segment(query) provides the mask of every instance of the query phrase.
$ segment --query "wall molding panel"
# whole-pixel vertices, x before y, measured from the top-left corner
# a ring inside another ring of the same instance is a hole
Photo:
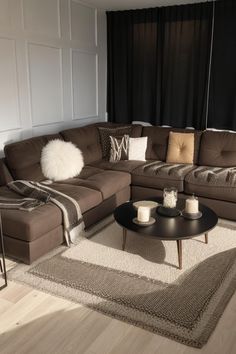
[[[91,7],[84,4],[80,1],[76,0],[70,0],[69,4],[70,4],[69,8],[70,16],[69,18],[70,22],[70,40],[77,41],[86,47],[86,46],[90,46],[92,48],[97,46],[97,10]]]
[[[0,52],[4,54],[1,55],[0,68],[0,78],[1,76],[0,85],[0,117],[4,118],[1,119],[0,132],[19,129],[21,128],[20,112],[19,99],[19,93],[18,78],[16,60],[16,44],[14,39],[0,37]]]
[[[35,43],[28,43],[29,69],[30,96],[31,108],[32,126],[35,127],[42,125],[53,124],[63,121],[63,96],[62,73],[62,59],[61,48],[48,46]]]
[[[11,21],[11,16],[9,0],[1,0],[0,5],[0,29],[11,29],[12,26]]]
[[[44,35],[51,38],[61,38],[61,23],[60,4],[60,0],[21,0],[22,11],[23,21],[22,20],[23,25],[23,29],[27,32],[33,33],[37,35]]]
[[[88,5],[78,0],[0,0],[0,49],[1,53],[0,70],[0,154],[3,155],[4,144],[33,136],[44,134],[50,134],[68,128],[106,120],[106,15],[104,11]]]
[[[71,50],[72,64],[72,102],[73,118],[74,120],[81,119],[89,118],[98,116],[98,54],[79,50]]]

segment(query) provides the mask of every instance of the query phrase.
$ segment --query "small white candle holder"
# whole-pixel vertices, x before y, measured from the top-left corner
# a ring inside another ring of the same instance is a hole
[[[185,213],[190,214],[195,214],[199,213],[199,205],[198,198],[193,195],[191,197],[186,199],[185,204]]]
[[[140,222],[146,223],[144,222],[149,222],[150,218],[150,208],[143,206],[139,206],[141,207],[138,207],[137,216],[137,220]]]
[[[199,203],[198,198],[194,196],[194,193],[192,196],[186,199],[185,204],[185,208],[183,212],[182,213],[183,217],[188,218],[186,219],[191,219],[193,220],[198,219],[202,216],[202,212],[200,211],[199,210]]]
[[[166,208],[176,208],[177,200],[177,196],[178,192],[176,188],[174,187],[170,187],[168,188],[164,188],[163,195],[163,206]]]
[[[156,220],[152,217],[151,216],[151,209],[150,207],[140,206],[137,209],[137,217],[133,219],[133,222],[138,225],[143,226],[148,226],[154,224]]]

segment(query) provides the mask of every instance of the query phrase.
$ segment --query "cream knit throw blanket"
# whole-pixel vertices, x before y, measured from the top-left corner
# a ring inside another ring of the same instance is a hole
[[[77,201],[71,197],[52,188],[42,183],[29,181],[19,180],[8,183],[8,188],[12,190],[25,198],[14,199],[2,197],[0,195],[0,208],[9,209],[17,209],[22,210],[31,211],[40,206],[50,202],[57,206],[61,210],[63,218],[64,236],[66,242],[68,246],[73,242],[74,244],[79,235],[84,228],[84,224],[83,219],[81,212],[80,207]],[[50,215],[47,216],[50,218]]]

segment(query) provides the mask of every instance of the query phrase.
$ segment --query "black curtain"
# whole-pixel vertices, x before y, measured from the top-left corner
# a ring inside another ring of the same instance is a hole
[[[210,51],[212,20],[212,3],[202,3],[204,4],[185,5],[143,10],[112,12],[107,12],[108,54],[108,117],[110,121],[124,123],[139,120],[150,122],[159,125],[170,125],[178,127],[193,126],[197,128],[204,128],[206,109],[206,99]]]
[[[212,3],[201,3],[199,4],[167,7],[162,9],[161,20],[161,37],[160,37],[162,49],[161,50],[162,59],[161,76],[160,114],[156,122],[177,127],[194,127],[200,129],[205,128],[206,116],[207,90],[212,24]]]
[[[155,110],[157,91],[156,81],[158,62],[158,25],[159,9],[148,9],[146,10],[107,12],[107,19],[108,51],[108,94],[107,107],[109,120],[113,122],[126,123],[135,120],[148,120],[153,122],[155,115]]]
[[[215,21],[213,43],[212,65],[210,87],[209,112],[208,123],[208,127],[211,127],[221,129],[229,129],[236,130],[236,0],[225,0],[215,2]]]

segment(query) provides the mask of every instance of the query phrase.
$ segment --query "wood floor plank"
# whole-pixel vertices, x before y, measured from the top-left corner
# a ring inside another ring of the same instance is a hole
[[[0,292],[0,298],[5,299],[13,303],[17,303],[20,300],[26,295],[32,291],[33,290],[29,287],[21,284],[18,284],[14,282],[8,282],[8,286],[1,291]]]
[[[110,353],[115,354],[125,353],[134,354],[141,354],[146,353],[151,354],[155,354],[159,348],[159,344],[155,343],[152,342],[153,334],[142,329],[137,327],[130,326],[130,328],[128,332],[120,341],[111,351]]]
[[[64,341],[64,345],[63,348],[65,352],[78,353],[78,354],[86,352],[91,343],[96,340],[100,333],[106,330],[110,323],[111,323],[112,319],[99,313],[89,310],[89,315],[87,316],[85,321],[79,321],[80,313],[81,309],[77,310],[79,311],[74,311],[73,316],[73,323],[72,327],[73,333],[68,340]],[[70,322],[71,313],[70,313],[68,317]]]
[[[38,306],[39,303],[45,300],[46,295],[42,293],[35,290],[32,290],[31,292],[24,296],[21,300],[14,304],[6,311],[1,315],[0,320],[0,333],[2,333],[12,327],[12,328],[19,325],[23,323],[23,319],[26,315],[26,314],[31,312],[34,308]]]
[[[131,330],[132,332],[133,327],[128,324],[122,322],[115,319],[113,319],[108,326],[105,331],[101,332],[99,336],[92,342],[90,344],[88,348],[85,352],[84,354],[88,354],[91,352],[97,353],[98,352],[103,352],[103,354],[109,354],[113,352],[114,352],[114,348],[118,345],[119,346],[126,334],[128,334]]]
[[[14,333],[15,346],[11,349],[16,350],[17,346],[22,348],[22,353],[42,353],[46,352],[51,353],[66,353],[65,346],[65,342],[68,340],[70,343],[70,336],[75,334],[74,333],[70,310],[68,313],[66,307],[61,303],[60,310],[58,306],[55,307],[54,311],[47,314],[42,314],[42,316],[35,319],[31,321],[24,325],[19,331]],[[85,312],[83,308],[83,314],[80,320],[84,321],[85,317],[84,314]],[[28,337],[27,343],[22,338]],[[77,321],[78,326],[81,324]]]
[[[9,301],[4,299],[0,299],[0,318],[2,314],[9,309],[12,305],[13,304]]]
[[[178,354],[236,354],[236,338],[235,334],[236,322],[236,293],[232,298],[208,343],[201,350],[191,348],[171,340],[109,317],[64,299],[53,296],[30,288],[10,281],[9,287],[0,292],[0,354],[42,354],[46,352],[52,354],[143,354],[167,354],[171,353]]]

